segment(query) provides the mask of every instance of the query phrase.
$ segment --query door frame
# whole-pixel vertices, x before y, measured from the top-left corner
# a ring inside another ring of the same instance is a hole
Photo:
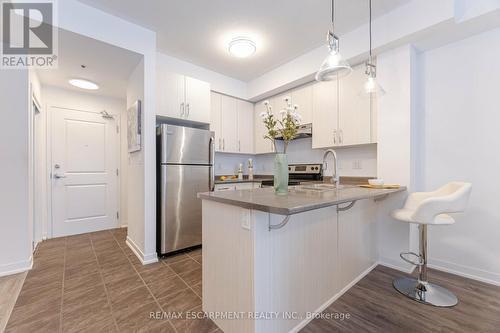
[[[47,130],[46,134],[47,150],[46,163],[47,177],[47,194],[46,192],[47,200],[47,238],[49,239],[54,237],[53,232],[53,215],[52,204],[53,198],[52,187],[53,183],[52,178],[52,167],[54,164],[52,159],[53,143],[52,137],[54,133],[53,134],[54,109],[63,109],[96,114],[100,114],[104,109],[100,111],[83,109],[79,109],[72,107],[67,107],[55,104],[50,106],[47,102],[45,106],[47,114],[47,125],[46,123]],[[123,113],[117,114],[109,110],[108,114],[114,117],[116,129],[115,134],[117,137],[116,165],[120,175],[117,175],[116,185],[116,190],[117,210],[120,214],[120,218],[117,221],[116,229],[121,227],[121,217],[123,215],[121,212],[121,171],[121,150],[122,146],[121,137],[121,120]]]

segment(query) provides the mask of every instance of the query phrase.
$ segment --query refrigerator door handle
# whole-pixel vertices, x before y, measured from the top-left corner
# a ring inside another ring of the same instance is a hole
[[[214,166],[215,152],[215,138],[213,135],[210,137],[209,146],[209,153],[210,155],[209,160],[210,164],[209,181],[209,191],[214,191],[215,185],[215,177],[214,170],[215,164]]]

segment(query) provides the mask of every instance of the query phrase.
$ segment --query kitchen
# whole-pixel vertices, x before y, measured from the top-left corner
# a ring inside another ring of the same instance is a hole
[[[498,213],[495,208],[496,140],[497,109],[494,76],[498,68],[500,5],[490,1],[353,0],[272,2],[154,2],[140,9],[135,1],[70,0],[58,3],[59,69],[1,70],[0,85],[6,93],[6,110],[20,110],[2,118],[4,138],[2,148],[13,163],[4,165],[0,265],[0,290],[6,290],[0,304],[0,331],[91,331],[254,332],[302,332],[495,331],[498,326],[500,271]],[[80,85],[96,84],[94,91],[72,86],[68,79],[85,80]]]

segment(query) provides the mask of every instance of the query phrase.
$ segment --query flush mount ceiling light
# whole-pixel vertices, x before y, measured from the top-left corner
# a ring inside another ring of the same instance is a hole
[[[331,13],[332,29],[328,31],[327,36],[327,44],[329,51],[328,55],[321,65],[316,75],[316,81],[329,81],[349,75],[351,73],[352,69],[348,62],[343,59],[339,51],[339,40],[334,31],[334,14],[335,2],[332,0],[331,7]]]
[[[71,79],[67,82],[72,85],[79,88],[89,90],[98,90],[99,88],[99,86],[95,83],[87,80],[81,79]]]
[[[248,57],[252,55],[256,52],[256,45],[253,41],[246,37],[238,37],[231,40],[228,47],[229,52],[234,56],[240,58],[244,58]]]
[[[374,94],[381,96],[385,94],[385,90],[379,85],[376,79],[376,66],[373,60],[372,53],[372,0],[369,0],[369,57],[365,65],[365,73],[367,76],[367,80],[364,84],[360,95],[362,98],[366,98],[370,97]]]

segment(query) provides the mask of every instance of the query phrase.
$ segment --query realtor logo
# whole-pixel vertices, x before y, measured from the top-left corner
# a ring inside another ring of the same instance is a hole
[[[28,67],[49,68],[56,68],[57,64],[56,48],[57,44],[57,28],[54,28],[55,24],[54,5],[53,1],[49,0],[28,2],[8,1],[3,0],[1,4],[2,32],[2,54],[1,68],[24,68]]]

